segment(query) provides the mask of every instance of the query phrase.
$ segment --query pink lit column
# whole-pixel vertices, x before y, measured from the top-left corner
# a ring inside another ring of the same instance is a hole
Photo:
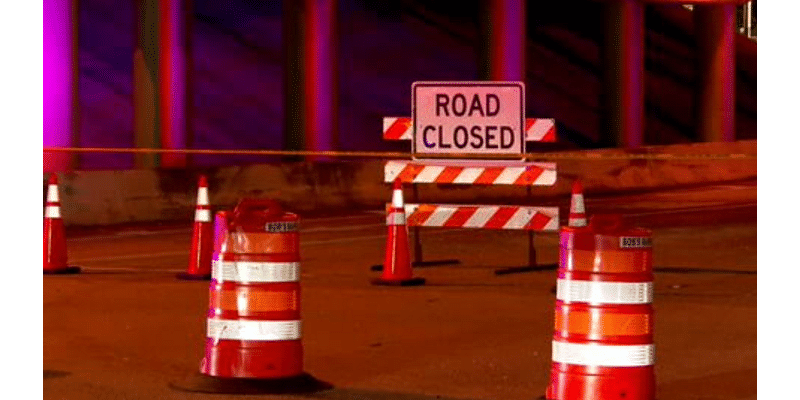
[[[696,98],[696,127],[700,140],[708,142],[729,142],[735,140],[735,56],[736,4],[717,4],[713,5],[694,5],[694,18],[697,38],[698,74],[699,79]]]
[[[488,43],[488,76],[489,80],[502,81],[525,81],[526,13],[525,0],[489,0]]]
[[[77,116],[78,104],[78,62],[77,53],[78,35],[77,0],[44,0],[43,5],[43,146],[48,147],[72,147],[76,145],[78,132]],[[44,172],[59,172],[71,169],[73,160],[68,153],[43,153]]]
[[[162,0],[159,4],[159,31],[160,110],[161,122],[161,147],[167,149],[184,149],[188,147],[190,138],[190,120],[188,112],[190,101],[187,79],[189,75],[190,41],[188,23],[191,19],[191,0]],[[165,167],[185,167],[187,160],[185,155],[164,153],[161,159],[161,165]]]
[[[625,148],[636,148],[643,145],[644,108],[644,6],[637,0],[610,0],[605,3],[605,37],[603,50],[604,68],[604,109],[603,116],[606,136],[601,139],[605,144]]]
[[[305,60],[304,95],[306,149],[319,151],[336,150],[337,144],[336,124],[337,120],[336,105],[336,93],[337,61],[335,45],[337,36],[335,26],[337,0],[305,0],[306,6],[306,11],[304,15],[305,36],[304,40]]]

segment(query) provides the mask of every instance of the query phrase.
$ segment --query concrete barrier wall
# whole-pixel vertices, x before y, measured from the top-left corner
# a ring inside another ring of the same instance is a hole
[[[62,214],[66,224],[86,226],[138,222],[192,220],[198,174],[205,173],[209,179],[211,203],[216,207],[232,207],[241,197],[263,197],[276,199],[285,204],[287,209],[301,213],[366,208],[380,209],[390,198],[390,186],[383,183],[383,160],[305,163],[301,162],[227,167],[204,170],[169,170],[81,171],[60,175]],[[683,161],[602,159],[606,156],[627,153],[618,149],[604,149],[569,153],[586,155],[590,160],[566,160],[558,162],[558,180],[553,187],[534,187],[529,200],[524,188],[501,186],[490,187],[419,185],[420,200],[427,202],[485,203],[535,205],[537,200],[569,196],[573,179],[580,178],[587,193],[609,193],[748,179],[757,177],[755,159],[726,160],[691,160]],[[649,147],[636,152],[659,154],[756,154],[756,141],[742,141],[728,144],[710,143]],[[406,200],[410,203],[410,190],[406,190]]]

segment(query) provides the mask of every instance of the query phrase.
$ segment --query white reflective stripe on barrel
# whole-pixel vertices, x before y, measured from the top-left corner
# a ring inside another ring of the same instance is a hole
[[[292,282],[299,281],[300,275],[300,267],[299,262],[263,262],[241,261],[228,261],[214,260],[212,271],[212,278],[217,281],[224,282],[222,281],[248,283],[252,282],[259,283]]]
[[[301,338],[301,321],[297,320],[285,321],[243,320],[234,320],[210,318],[207,321],[207,337],[216,340],[235,340],[268,341],[297,340]]]
[[[653,292],[652,282],[637,283],[623,282],[604,282],[577,280],[557,279],[557,299],[566,302],[579,302],[595,304],[647,304],[652,302]]]
[[[45,217],[48,218],[61,218],[60,211],[60,207],[58,206],[46,206],[45,209]]]
[[[197,209],[195,215],[195,221],[198,222],[210,222],[211,220],[211,211],[206,209]]]
[[[654,365],[655,357],[655,349],[653,344],[641,345],[602,345],[594,343],[588,344],[581,344],[552,341],[552,361],[565,364],[589,366],[616,367],[637,367]]]
[[[57,185],[48,185],[48,190],[47,201],[50,202],[59,202],[59,198],[58,187]]]
[[[386,219],[386,223],[388,226],[395,225],[405,225],[406,222],[405,213],[402,209],[398,211],[391,210],[389,214]]]

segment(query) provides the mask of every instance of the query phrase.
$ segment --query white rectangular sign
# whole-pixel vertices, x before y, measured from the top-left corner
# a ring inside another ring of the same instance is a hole
[[[524,84],[520,82],[479,82],[415,82],[412,87],[412,112],[414,135],[412,151],[416,155],[457,154],[498,154],[519,155],[525,152],[525,95]]]

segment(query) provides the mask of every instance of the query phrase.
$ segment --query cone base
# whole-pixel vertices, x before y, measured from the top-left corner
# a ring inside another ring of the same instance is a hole
[[[386,280],[379,278],[371,280],[372,285],[392,286],[416,286],[425,284],[425,278],[413,278],[402,280]]]
[[[181,280],[192,280],[196,281],[201,280],[211,280],[211,274],[200,274],[202,275],[191,274],[186,272],[176,273],[176,278],[177,278]]]
[[[67,266],[67,267],[60,269],[49,270],[45,270],[42,272],[46,275],[59,275],[72,274],[76,274],[80,273],[81,269],[80,267],[76,266]]]
[[[219,394],[292,394],[316,392],[333,388],[331,384],[321,381],[306,373],[295,377],[275,379],[220,378],[210,376],[197,373],[181,381],[169,383],[170,387],[177,390],[189,392]]]

